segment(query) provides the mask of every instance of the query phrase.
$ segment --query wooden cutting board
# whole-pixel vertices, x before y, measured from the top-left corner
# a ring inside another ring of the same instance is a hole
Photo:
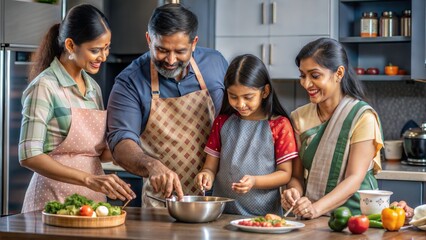
[[[111,227],[118,226],[124,224],[126,217],[126,211],[122,210],[122,214],[114,216],[94,217],[73,216],[69,215],[61,215],[53,214],[42,212],[42,221],[44,224],[63,227],[78,228],[96,228]]]

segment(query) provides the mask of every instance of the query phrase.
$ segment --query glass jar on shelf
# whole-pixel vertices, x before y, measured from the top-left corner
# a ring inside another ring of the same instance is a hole
[[[402,15],[400,21],[400,30],[401,36],[405,36],[407,37],[411,36],[411,10],[404,10],[402,13]]]
[[[360,29],[360,33],[361,37],[377,37],[378,33],[378,24],[377,13],[373,12],[363,12],[361,19]]]
[[[381,18],[380,16],[380,24],[379,28],[380,36],[383,37],[388,37],[397,36],[398,34],[398,18],[394,12],[390,11],[385,11],[382,14]]]

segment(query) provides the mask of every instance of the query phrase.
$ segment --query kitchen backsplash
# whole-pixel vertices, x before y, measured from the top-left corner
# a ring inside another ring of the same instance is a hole
[[[369,102],[378,113],[382,123],[385,139],[387,140],[400,138],[401,131],[405,124],[410,120],[414,120],[420,126],[422,122],[426,122],[426,83],[414,82],[387,81],[385,82],[364,82],[366,86]]]
[[[426,83],[415,82],[389,81],[374,82],[370,81],[363,81],[367,91],[368,102],[378,113],[382,123],[385,140],[398,139],[400,138],[401,131],[404,126],[409,120],[413,120],[420,126],[422,122],[426,122]],[[308,103],[308,97],[305,90],[301,88],[298,80],[274,80],[273,84],[278,95],[280,101],[289,112],[302,105]]]

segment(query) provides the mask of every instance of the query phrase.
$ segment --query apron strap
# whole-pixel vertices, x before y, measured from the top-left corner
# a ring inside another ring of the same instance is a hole
[[[197,79],[200,85],[201,90],[205,90],[206,88],[205,82],[200,71],[199,70],[198,66],[193,58],[194,57],[191,57],[190,62],[191,65],[193,69]]]
[[[158,73],[152,60],[151,59],[150,63],[151,87],[152,99],[158,99],[160,95],[159,84]],[[203,90],[207,89],[205,82],[200,71],[199,70],[198,66],[193,58],[194,57],[191,57],[190,62],[191,66],[193,69],[200,86],[201,90]]]
[[[159,86],[158,73],[154,65],[153,61],[150,61],[150,67],[151,83],[151,87],[152,99],[159,99],[160,92],[159,90]]]

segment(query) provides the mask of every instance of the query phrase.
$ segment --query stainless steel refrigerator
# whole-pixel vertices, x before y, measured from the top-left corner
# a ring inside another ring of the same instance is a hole
[[[25,168],[20,166],[18,156],[18,149],[22,111],[21,97],[24,90],[28,84],[28,69],[31,64],[30,59],[31,54],[35,51],[41,39],[50,26],[61,21],[61,0],[53,4],[42,3],[35,1],[9,0],[0,0],[0,103],[0,155],[2,162],[0,166],[1,170],[0,186],[1,196],[0,201],[1,215],[8,215],[18,213],[21,211],[24,196],[33,172]]]

